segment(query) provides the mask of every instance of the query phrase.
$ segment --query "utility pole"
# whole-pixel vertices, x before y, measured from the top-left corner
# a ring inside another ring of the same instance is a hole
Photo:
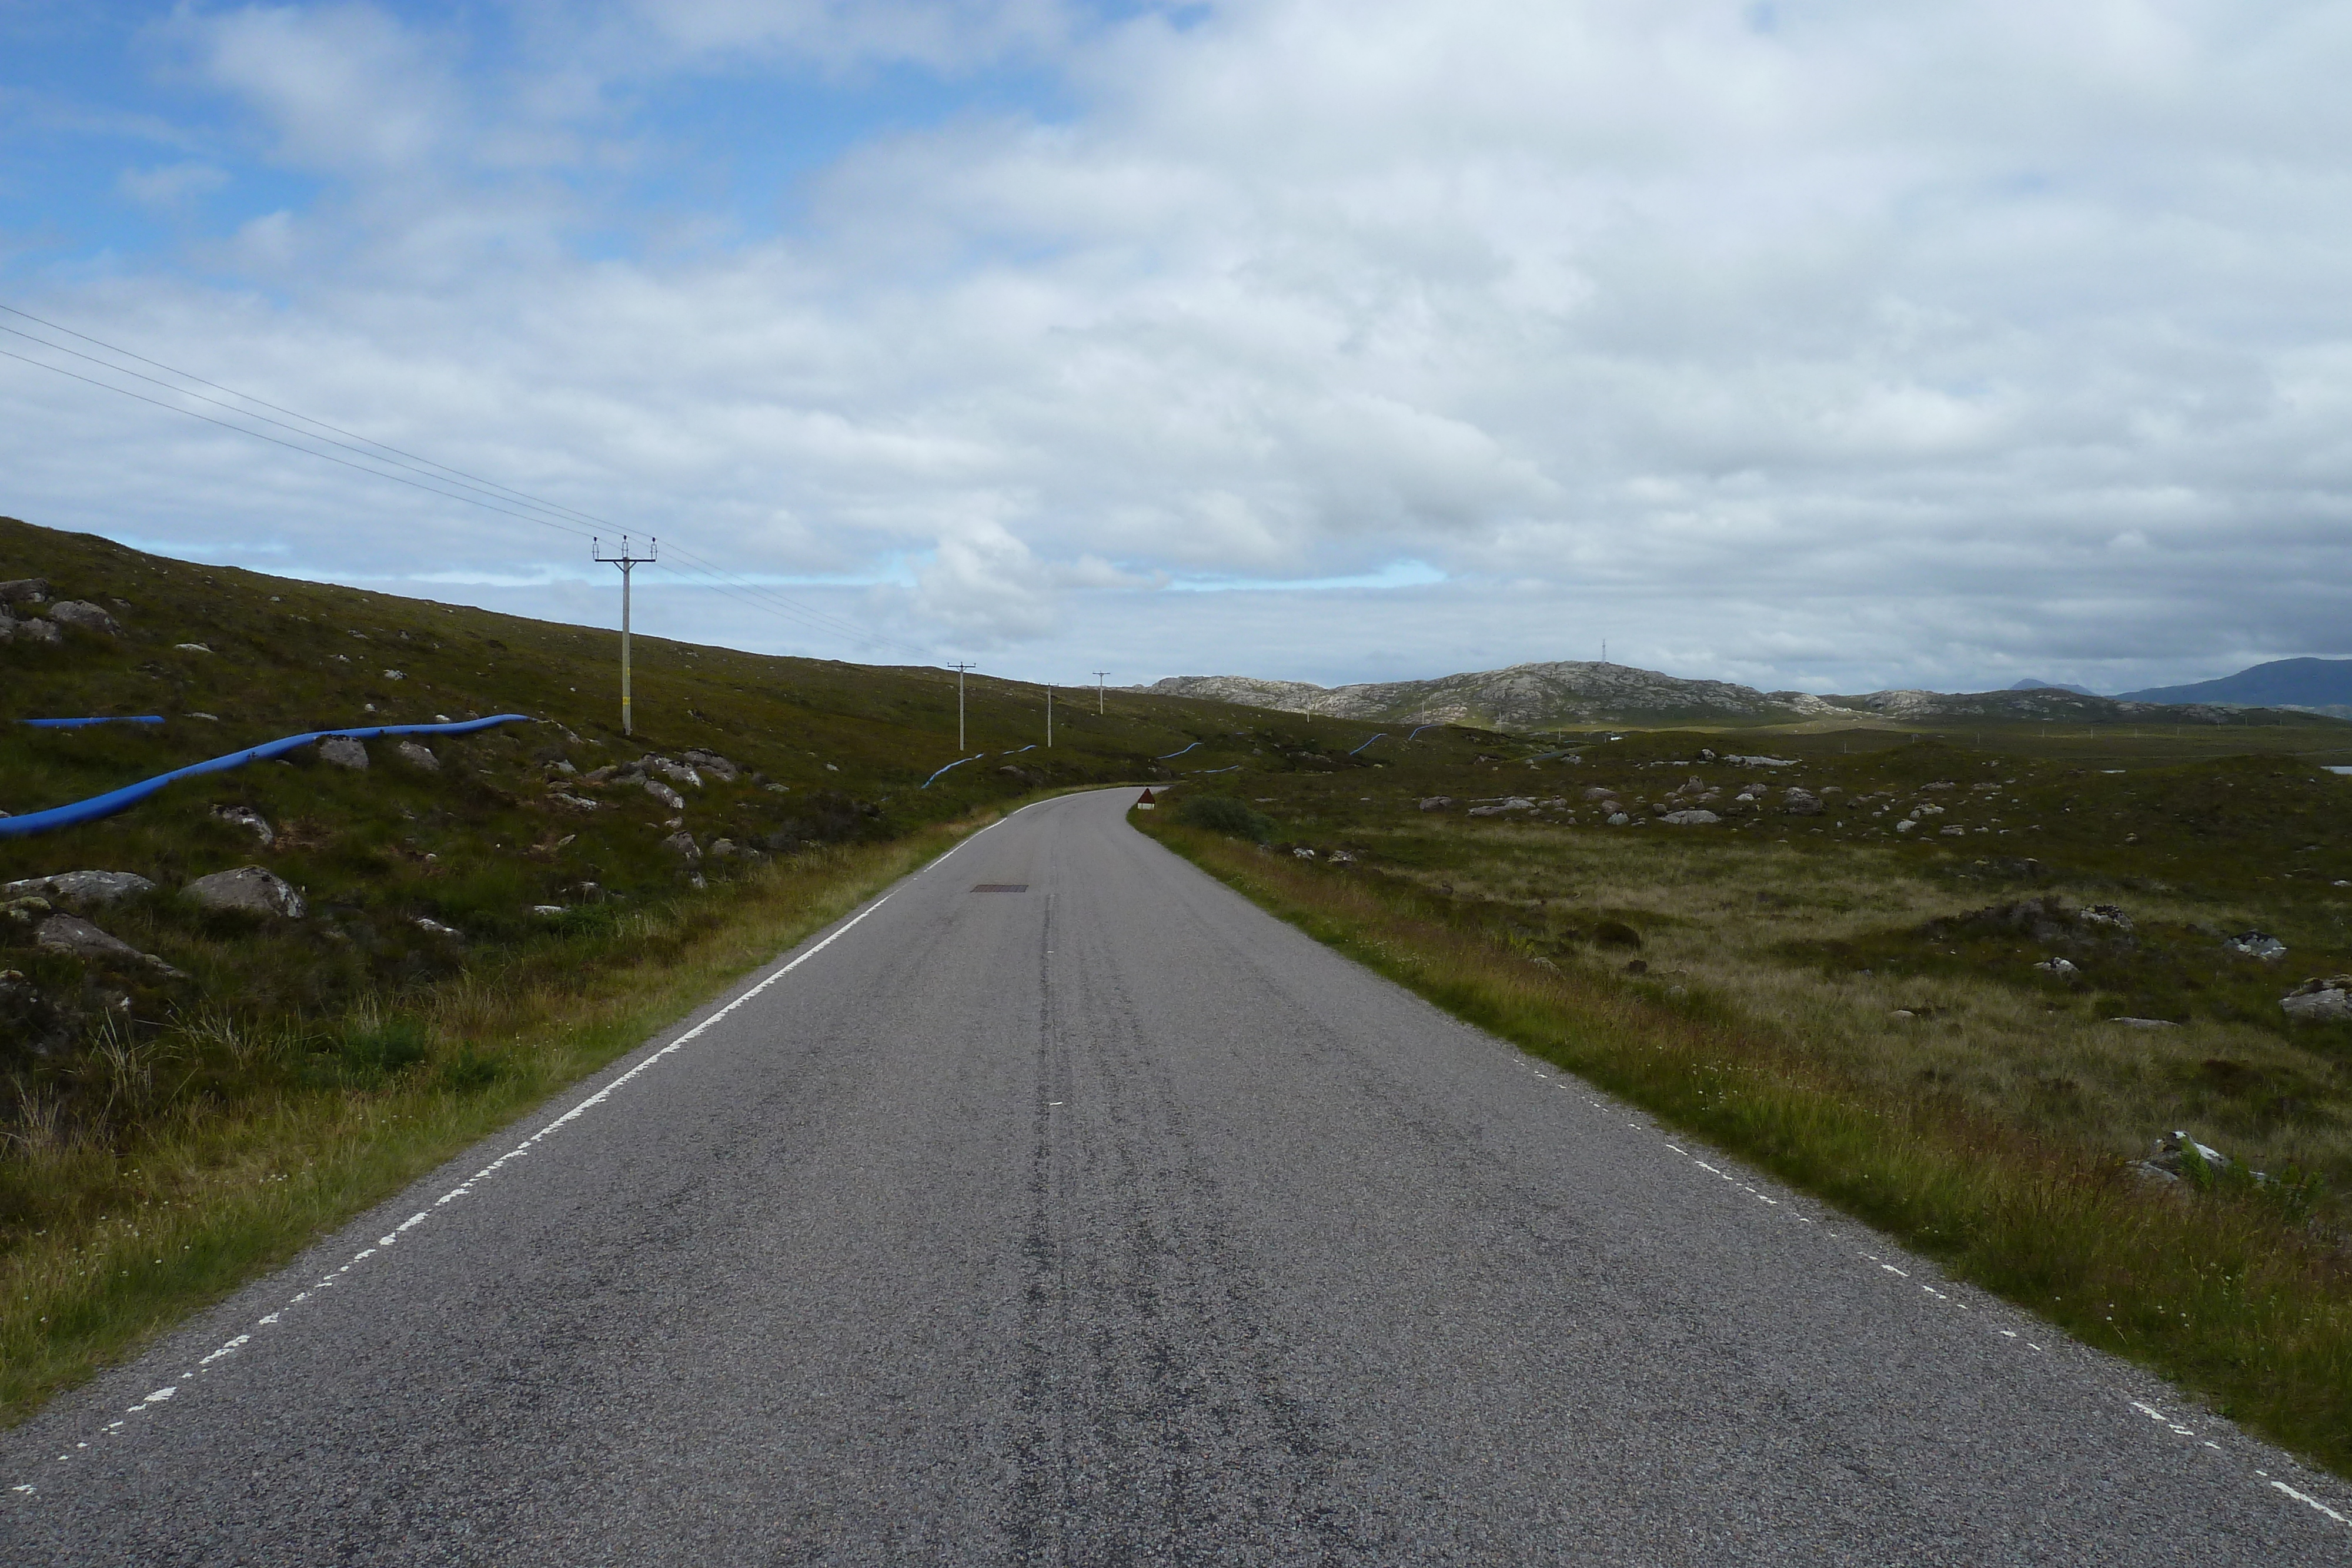
[[[625,737],[633,737],[631,648],[631,591],[634,565],[653,562],[657,555],[657,539],[648,540],[648,554],[640,558],[633,555],[628,536],[625,535],[616,555],[602,551],[601,540],[592,537],[592,556],[594,560],[617,566],[621,571],[623,583],[623,611],[621,645],[621,665],[622,718]]]
[[[965,719],[964,685],[965,673],[977,666],[968,663],[959,663],[949,666],[958,673],[958,750],[960,755],[965,747]]]
[[[1045,747],[1051,750],[1053,743],[1053,689],[1050,685],[1045,687]]]
[[[1098,717],[1104,713],[1103,700],[1103,683],[1108,672],[1099,670],[1095,673],[1097,677]]]

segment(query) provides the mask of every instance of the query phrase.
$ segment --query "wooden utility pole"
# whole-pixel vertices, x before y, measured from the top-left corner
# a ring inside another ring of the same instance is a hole
[[[625,737],[633,737],[631,644],[631,591],[634,565],[654,562],[657,553],[657,539],[649,539],[647,555],[636,558],[632,552],[629,538],[625,534],[617,554],[607,554],[601,549],[601,540],[592,537],[592,557],[597,561],[614,565],[621,570],[623,584],[623,608],[621,646],[621,685],[623,729]]]
[[[947,666],[956,671],[958,677],[958,753],[961,754],[965,746],[965,716],[964,686],[965,673],[977,666],[968,663],[960,663]]]

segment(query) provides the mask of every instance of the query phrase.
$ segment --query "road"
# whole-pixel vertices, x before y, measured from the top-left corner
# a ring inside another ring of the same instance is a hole
[[[1012,816],[605,1073],[1,1440],[0,1560],[9,1563],[2103,1563],[2287,1564],[2352,1562],[2347,1490],[1848,1222],[1453,1020],[1253,908],[1126,826],[1127,790],[1059,799]]]

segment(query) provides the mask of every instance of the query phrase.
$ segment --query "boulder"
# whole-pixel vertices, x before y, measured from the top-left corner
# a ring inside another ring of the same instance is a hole
[[[689,749],[684,755],[686,762],[700,771],[707,772],[725,782],[733,782],[740,777],[740,769],[736,764],[720,755],[697,749]]]
[[[2285,944],[2275,937],[2261,932],[2251,930],[2225,939],[2224,946],[2242,956],[2273,962],[2284,956],[2288,950]]]
[[[593,811],[600,809],[600,802],[559,789],[551,789],[547,797],[549,803],[561,808],[583,811]]]
[[[43,949],[81,958],[108,962],[138,962],[174,976],[180,973],[159,957],[141,951],[83,919],[68,915],[54,915],[41,924],[36,934],[36,945]]]
[[[40,619],[21,620],[0,620],[0,643],[17,642],[55,645],[62,643],[62,632],[55,622]]]
[[[1419,802],[1419,810],[1423,811],[1442,810],[1454,804],[1454,798],[1439,795],[1423,799]]]
[[[122,628],[104,608],[92,601],[61,601],[51,605],[48,613],[52,622],[110,637],[121,637]]]
[[[2078,967],[2063,956],[2055,956],[2034,965],[2033,968],[2056,976],[2063,977],[2079,973]]]
[[[661,846],[681,860],[690,863],[698,862],[702,856],[690,833],[681,829],[661,841]]]
[[[213,808],[212,814],[218,820],[244,828],[252,832],[265,848],[273,846],[275,840],[274,829],[257,811],[249,807],[236,805],[221,805]]]
[[[712,841],[707,852],[710,859],[721,860],[738,857],[745,852],[740,846],[730,838],[720,837]]]
[[[1582,798],[1588,802],[1598,802],[1616,800],[1616,791],[1606,787],[1593,786],[1583,789]]]
[[[1791,786],[1782,794],[1781,810],[1785,814],[1800,816],[1820,815],[1823,809],[1822,801],[1813,794],[1799,787]]]
[[[365,771],[369,766],[369,759],[364,745],[357,738],[346,736],[329,736],[317,744],[317,754],[320,762],[355,771]]]
[[[2341,1021],[2352,1019],[2352,975],[2338,975],[2310,978],[2281,999],[2282,1009],[2292,1020],[2302,1021]]]
[[[404,738],[395,743],[393,753],[403,764],[424,772],[437,772],[440,768],[438,759],[431,749],[413,739]]]
[[[252,865],[206,875],[185,885],[181,894],[204,908],[218,911],[239,911],[266,916],[299,919],[306,914],[306,902],[293,886],[261,866]]]
[[[132,873],[88,870],[51,874],[0,885],[0,900],[39,895],[70,907],[104,904],[155,889],[155,883]]]
[[[698,789],[702,787],[702,779],[693,767],[664,757],[650,756],[644,759],[644,765],[648,771],[658,773],[673,781]]]
[[[1606,819],[1606,824],[1614,827],[1622,827],[1628,825],[1633,820],[1628,813],[1622,810],[1612,812]]]
[[[1702,809],[1685,809],[1665,813],[1658,820],[1666,824],[1679,826],[1709,825],[1718,823],[1722,819],[1715,812]]]
[[[664,805],[674,810],[683,810],[686,803],[677,791],[656,779],[646,779],[642,781],[646,791]]]
[[[2133,931],[2133,921],[2120,906],[2110,904],[2098,904],[2084,907],[2077,913],[2075,917],[2082,925],[2109,928],[2126,933]]]
[[[0,607],[10,607],[21,604],[37,604],[46,601],[51,591],[51,584],[46,579],[29,578],[0,582]]]

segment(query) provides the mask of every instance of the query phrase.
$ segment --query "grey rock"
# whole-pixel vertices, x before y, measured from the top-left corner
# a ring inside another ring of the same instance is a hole
[[[84,870],[24,880],[0,885],[0,900],[41,895],[70,907],[100,905],[153,890],[156,884],[143,876],[125,872]]]
[[[656,779],[647,779],[642,781],[646,790],[657,800],[674,810],[683,810],[686,803],[677,791]]]
[[[575,810],[593,811],[600,809],[600,802],[562,790],[551,789],[547,798],[551,804]]]
[[[121,637],[122,629],[110,613],[99,604],[90,601],[61,601],[50,605],[48,615],[53,622],[110,637]]]
[[[369,759],[364,745],[354,737],[344,736],[331,736],[320,740],[317,746],[317,754],[320,762],[356,771],[365,771],[369,766]]]
[[[1823,808],[1822,802],[1815,795],[1799,787],[1792,786],[1784,792],[1781,802],[1781,810],[1786,815],[1812,816],[1822,814]]]
[[[1586,788],[1582,793],[1582,799],[1590,802],[1598,802],[1615,800],[1618,794],[1612,789],[1600,785]]]
[[[12,606],[21,604],[37,604],[46,601],[51,591],[51,586],[47,580],[37,578],[0,581],[0,606]]]
[[[2127,933],[2134,929],[2132,919],[2121,907],[2112,904],[2099,904],[2085,907],[2079,912],[2077,917],[2081,923],[2089,925],[2105,927]]]
[[[1619,810],[1609,815],[1606,820],[1606,824],[1614,827],[1622,827],[1628,825],[1633,820],[1628,813]]]
[[[1666,824],[1679,826],[1709,825],[1720,822],[1722,819],[1717,813],[1702,809],[1685,809],[1665,813],[1658,820]]]
[[[746,852],[730,838],[721,837],[712,841],[707,852],[710,859],[717,860],[734,858],[741,855]]]
[[[2037,970],[2061,977],[2079,973],[2078,967],[2063,956],[2056,956],[2032,966]]]
[[[662,840],[661,846],[680,859],[690,863],[698,862],[701,859],[701,852],[695,842],[690,833],[681,830]]]
[[[1453,798],[1442,795],[1422,799],[1419,802],[1419,810],[1423,811],[1442,810],[1454,803]]]
[[[702,787],[702,780],[694,768],[665,757],[652,756],[644,759],[644,765],[648,771],[658,773],[673,781],[698,789]]]
[[[0,621],[0,642],[18,642],[55,645],[62,643],[62,630],[55,623],[47,620],[31,619],[21,621]]]
[[[1305,847],[1297,847],[1293,850],[1294,858],[1311,861],[1317,859],[1317,853],[1313,849]]]
[[[213,807],[212,814],[219,820],[245,828],[255,835],[264,848],[274,846],[275,830],[258,812],[249,807],[231,805]]]
[[[720,755],[700,750],[688,750],[683,755],[687,763],[702,771],[707,772],[725,782],[734,782],[740,776],[740,770],[738,765]]]
[[[2106,1021],[2133,1028],[2143,1029],[2174,1029],[2181,1026],[2170,1020],[2126,1016],[2119,1016]]]
[[[303,897],[293,886],[261,866],[255,865],[213,873],[190,883],[182,891],[182,895],[203,907],[218,911],[239,911],[269,916],[299,920],[308,909]]]
[[[69,915],[54,915],[41,924],[36,934],[36,945],[43,949],[81,958],[117,962],[138,962],[176,977],[180,972],[156,956],[142,952],[81,918]]]
[[[2263,960],[2274,960],[2284,957],[2288,950],[2285,944],[2273,936],[2258,931],[2247,931],[2226,939],[2224,945],[2228,949],[2242,956]]]
[[[439,760],[429,747],[411,738],[404,738],[395,743],[393,754],[405,765],[424,772],[437,772],[440,768]]]
[[[2352,975],[2338,975],[2310,978],[2281,999],[2281,1007],[2290,1019],[2298,1021],[2341,1021],[2352,1018]]]
[[[415,927],[433,935],[454,938],[459,937],[463,935],[456,928],[428,917],[420,916],[414,919],[412,923]]]

